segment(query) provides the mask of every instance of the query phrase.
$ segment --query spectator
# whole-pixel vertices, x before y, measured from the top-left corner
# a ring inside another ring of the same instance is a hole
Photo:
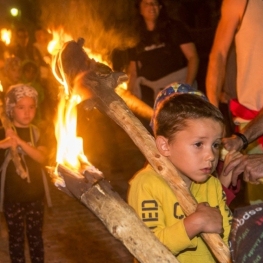
[[[17,57],[12,56],[12,57],[5,59],[5,63],[4,68],[1,74],[1,81],[4,93],[11,85],[13,85],[17,84],[21,82],[21,74],[22,76],[21,67],[21,60]]]
[[[263,63],[263,33],[261,35],[263,23],[263,5],[262,1],[244,0],[224,0],[222,4],[221,17],[217,28],[213,46],[211,51],[207,74],[206,86],[208,98],[215,106],[219,105],[221,94],[226,72],[226,63],[230,48],[233,42],[235,43],[237,70],[236,84],[237,98],[230,101],[230,109],[238,129],[242,130],[245,125],[255,117],[263,106],[263,95],[262,91],[263,81],[262,69]],[[248,198],[251,203],[262,201],[262,194],[263,186],[255,186],[247,185]],[[262,153],[262,146],[255,141],[246,149],[246,153]]]
[[[11,46],[9,48],[9,52],[11,57],[13,55],[19,58],[22,62],[27,59],[34,60],[35,58],[33,52],[33,48],[29,41],[29,35],[27,29],[23,28],[18,28],[15,33],[15,43]]]
[[[25,60],[22,64],[21,68],[22,72],[22,82],[34,88],[35,88],[38,93],[38,107],[34,121],[34,123],[35,123],[39,122],[42,118],[44,118],[43,114],[45,111],[42,104],[45,98],[45,93],[44,88],[41,83],[40,81],[40,77],[39,68],[35,62],[30,60]]]
[[[50,71],[51,59],[52,59],[51,55],[48,51],[48,45],[50,40],[51,42],[51,35],[42,27],[37,27],[35,31],[35,41],[33,44],[34,56],[37,63],[40,68],[40,75],[41,79],[47,79],[49,74],[51,73]]]
[[[135,30],[137,34],[138,42],[136,46],[129,50],[130,62],[128,68],[129,79],[128,88],[132,93],[152,107],[156,96],[159,90],[174,82],[186,83],[191,85],[195,84],[195,80],[198,68],[199,61],[195,45],[192,40],[187,29],[181,22],[169,19],[164,6],[161,0],[136,0],[137,19],[136,20]]]

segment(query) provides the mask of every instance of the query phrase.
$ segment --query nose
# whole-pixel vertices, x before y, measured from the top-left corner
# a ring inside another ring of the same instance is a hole
[[[27,117],[30,113],[30,109],[25,109],[25,114]]]
[[[213,162],[215,159],[215,154],[212,148],[208,149],[206,160],[210,162]]]

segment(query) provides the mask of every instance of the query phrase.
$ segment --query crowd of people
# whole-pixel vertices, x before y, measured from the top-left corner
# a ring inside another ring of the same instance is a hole
[[[128,201],[145,223],[181,262],[217,262],[200,236],[201,233],[216,233],[221,235],[227,246],[233,219],[231,211],[239,208],[230,205],[233,201],[244,197],[238,193],[246,192],[245,199],[239,200],[241,206],[257,204],[263,201],[262,186],[259,179],[263,177],[262,167],[263,161],[262,140],[256,140],[263,135],[263,99],[260,91],[263,80],[261,72],[263,57],[263,38],[260,34],[263,24],[263,2],[254,0],[222,0],[221,15],[216,31],[209,59],[206,78],[206,95],[198,89],[197,75],[200,60],[196,46],[188,28],[183,22],[169,16],[162,0],[135,0],[134,36],[137,45],[127,50],[128,62],[125,69],[129,77],[128,92],[152,108],[151,124],[147,124],[147,128],[152,130],[159,152],[171,161],[185,182],[189,190],[198,203],[196,211],[191,215],[186,217],[175,195],[165,182],[149,164],[141,168],[130,181]],[[41,235],[43,220],[43,196],[48,193],[41,169],[46,160],[48,146],[45,139],[51,135],[48,128],[52,128],[57,99],[57,85],[51,71],[51,56],[46,48],[51,36],[43,27],[35,28],[34,41],[30,41],[27,29],[20,27],[15,31],[13,43],[7,47],[1,44],[0,65],[0,77],[7,116],[12,123],[12,129],[0,130],[0,151],[2,163],[0,208],[4,210],[9,232],[9,249],[12,262],[24,262],[24,218],[27,226],[27,234],[32,262],[44,262],[44,249]],[[30,184],[19,175],[10,157],[13,148],[17,148],[30,179]],[[228,152],[220,162],[220,153],[224,147]],[[231,247],[235,245],[236,237],[232,235]]]

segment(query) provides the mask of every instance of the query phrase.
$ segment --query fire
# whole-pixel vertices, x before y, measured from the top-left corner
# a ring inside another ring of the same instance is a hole
[[[63,28],[60,28],[56,30],[50,30],[49,28],[48,32],[52,34],[53,38],[49,43],[47,48],[49,53],[53,55],[55,55],[59,50],[65,42],[72,40],[72,37],[68,34],[64,32]]]
[[[79,96],[75,95],[68,99],[62,94],[60,101],[58,109],[58,113],[56,125],[57,151],[57,163],[66,165],[66,166],[78,171],[81,170],[81,164],[85,163],[88,164],[88,161],[83,152],[83,141],[81,137],[77,137],[76,133],[77,121],[77,111],[76,107],[80,100]]]
[[[57,118],[55,126],[56,127],[57,149],[57,156],[56,160],[58,164],[62,164],[75,170],[81,171],[81,166],[86,164],[90,165],[83,151],[83,141],[81,137],[77,137],[76,133],[77,127],[77,110],[76,105],[81,102],[81,97],[77,95],[69,95],[69,88],[66,82],[63,82],[60,77],[56,76],[54,68],[54,63],[52,63],[53,69],[53,73],[55,77],[63,87],[63,94],[61,97],[58,109]],[[58,30],[54,31],[49,30],[53,37],[52,41],[48,44],[48,50],[54,57],[66,41],[72,41],[72,37],[68,34],[66,34],[62,28]],[[86,52],[90,58],[105,64],[108,65],[108,63],[104,61],[100,55],[92,53],[87,47],[83,47]]]
[[[9,30],[5,28],[4,28],[2,29],[1,30],[1,40],[7,45],[9,45],[11,41],[11,30]]]
[[[52,34],[53,38],[49,43],[48,46],[48,52],[53,55],[57,55],[56,54],[60,49],[65,42],[73,40],[72,36],[69,34],[65,32],[63,28],[61,28],[54,30],[50,30],[49,28],[48,32]],[[108,63],[102,59],[102,56],[93,52],[87,47],[84,46],[83,48],[90,58],[105,64],[108,65]]]

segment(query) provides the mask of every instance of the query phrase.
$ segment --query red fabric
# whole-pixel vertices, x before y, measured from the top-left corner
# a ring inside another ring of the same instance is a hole
[[[231,185],[227,188],[226,187],[222,185],[223,191],[225,192],[226,196],[226,203],[229,207],[230,204],[236,196],[236,194],[240,191],[241,187],[241,180],[239,177],[236,188]],[[219,175],[222,173],[223,169],[224,161],[219,160],[218,163],[216,170]]]
[[[251,120],[256,117],[259,112],[260,111],[257,111],[251,110],[247,108],[238,102],[237,99],[231,99],[230,102],[230,106],[229,104],[230,110],[231,112],[234,117],[239,117],[246,120]]]
[[[258,115],[259,111],[251,110],[239,103],[237,99],[231,99],[230,102],[229,107],[231,112],[234,117],[239,117],[241,118],[249,121],[253,119]],[[262,136],[258,138],[258,143],[263,146],[263,136]],[[237,125],[236,128],[236,132],[238,132],[239,131]]]

